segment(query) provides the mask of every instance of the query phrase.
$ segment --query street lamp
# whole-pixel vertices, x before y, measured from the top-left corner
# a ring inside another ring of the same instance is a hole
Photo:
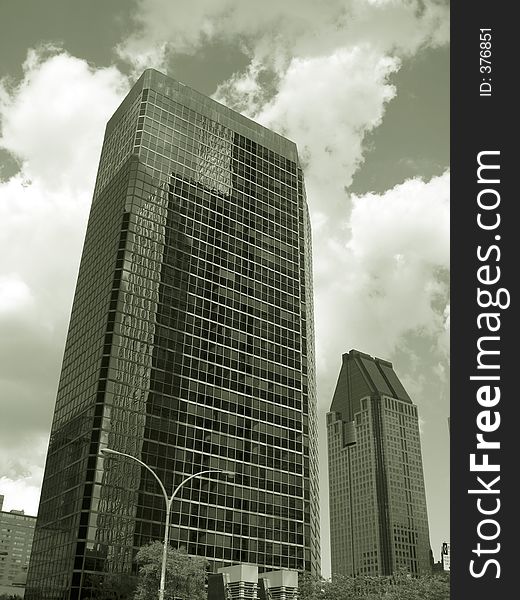
[[[234,477],[234,472],[221,469],[212,469],[204,470],[189,476],[182,481],[174,490],[171,496],[169,497],[161,480],[155,472],[146,464],[139,459],[131,455],[108,448],[105,448],[100,451],[102,455],[116,455],[131,459],[137,462],[151,472],[159,484],[165,500],[166,508],[165,530],[164,534],[163,551],[159,592],[159,600],[164,600],[167,552],[169,540],[170,513],[173,500],[180,488],[190,480],[205,474],[216,473],[221,473],[229,477]]]

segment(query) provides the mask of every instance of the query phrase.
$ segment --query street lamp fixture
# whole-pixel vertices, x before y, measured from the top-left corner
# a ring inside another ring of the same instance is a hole
[[[164,600],[165,583],[167,552],[169,541],[170,517],[171,508],[174,498],[180,489],[189,481],[199,476],[213,474],[221,474],[231,478],[235,477],[235,472],[222,469],[207,469],[191,475],[187,477],[174,489],[173,493],[169,497],[161,480],[154,470],[142,461],[134,456],[108,448],[104,448],[99,451],[104,456],[118,456],[130,459],[135,461],[152,473],[159,485],[165,501],[166,509],[165,530],[164,534],[163,549],[160,584],[159,591],[159,600]]]

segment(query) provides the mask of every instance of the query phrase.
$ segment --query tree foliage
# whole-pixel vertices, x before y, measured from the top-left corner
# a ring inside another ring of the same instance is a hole
[[[124,574],[109,573],[104,575],[95,575],[91,576],[92,598],[96,600],[131,600],[134,596],[137,582],[135,577],[130,575]]]
[[[175,549],[170,546],[168,550],[166,569],[165,600],[176,600],[180,597],[184,600],[206,600],[205,584],[208,562],[205,558],[189,556],[183,548]],[[139,568],[139,578],[134,600],[156,600],[160,583],[161,566],[162,562],[163,546],[161,542],[155,541],[140,548],[136,558]]]
[[[428,575],[417,577],[412,577],[405,573],[399,573],[392,577],[381,577],[359,576],[355,577],[336,575],[330,580],[312,577],[308,574],[302,575],[299,582],[300,600],[450,600],[450,583],[448,574]]]

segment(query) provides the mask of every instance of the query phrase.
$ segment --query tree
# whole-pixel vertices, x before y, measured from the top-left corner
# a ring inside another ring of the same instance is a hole
[[[184,548],[175,549],[170,546],[168,550],[166,568],[165,600],[206,600],[205,584],[208,562],[205,558],[189,556]],[[139,568],[139,578],[134,600],[156,600],[158,595],[163,551],[163,546],[161,542],[155,541],[140,548],[136,558]]]
[[[301,576],[299,584],[300,600],[450,600],[450,588],[449,575],[445,574],[412,577],[402,571],[392,577],[380,577],[360,576],[354,577],[339,575],[334,576],[332,580],[326,580],[305,574]]]
[[[389,591],[387,596],[388,600],[449,600],[450,596],[450,581],[449,574],[424,575],[419,577],[409,577],[402,573],[396,575],[394,585],[389,587]]]

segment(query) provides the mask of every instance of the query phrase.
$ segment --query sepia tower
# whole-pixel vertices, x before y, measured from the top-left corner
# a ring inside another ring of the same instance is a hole
[[[381,576],[390,575],[402,568],[412,574],[425,574],[431,572],[429,533],[417,410],[398,378],[390,362],[353,350],[344,354],[340,373],[327,421],[332,574]]]
[[[209,559],[214,569],[238,563],[258,564],[260,571],[288,568],[317,573],[320,569],[316,410],[310,224],[296,146],[288,140],[157,71],[146,70],[107,124],[73,305],[53,421],[27,587],[27,598],[88,598],[100,576],[136,572],[135,554],[140,545],[163,537],[164,503],[155,478],[135,461],[100,455],[105,447],[137,457],[155,470],[169,491],[189,475],[209,468],[235,471],[235,479],[196,478],[183,488],[172,508],[171,543]]]

